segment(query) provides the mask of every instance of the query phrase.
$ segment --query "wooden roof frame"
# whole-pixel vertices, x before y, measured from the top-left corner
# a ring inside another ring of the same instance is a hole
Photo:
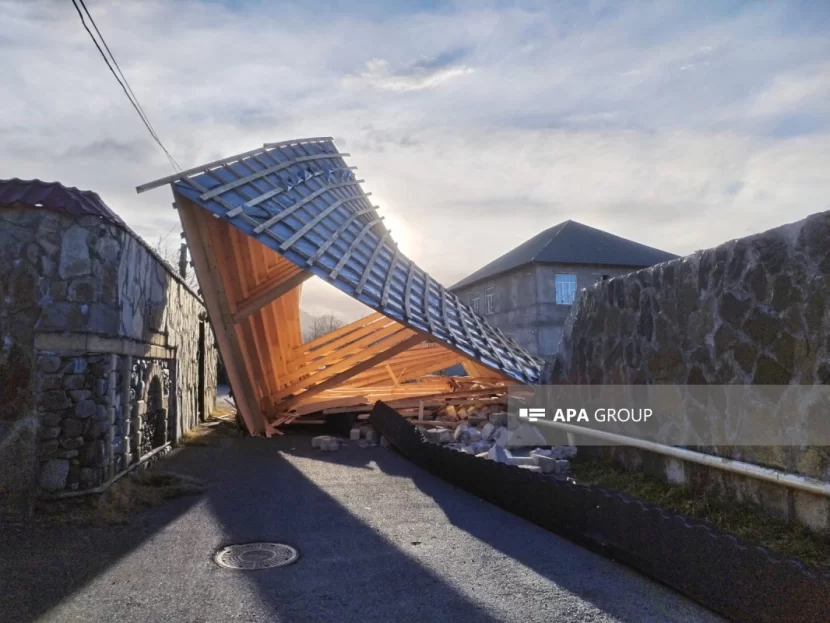
[[[250,434],[271,434],[300,407],[331,388],[398,387],[424,375],[461,363],[470,374],[521,383],[537,383],[542,363],[480,317],[400,252],[352,172],[329,137],[266,144],[263,148],[207,164],[136,188],[140,192],[170,183],[201,288],[240,411]],[[370,315],[307,344],[302,344],[299,303],[302,284],[312,276],[320,277],[376,311]]]

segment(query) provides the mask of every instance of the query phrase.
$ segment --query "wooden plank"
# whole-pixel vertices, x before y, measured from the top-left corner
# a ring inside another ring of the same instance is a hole
[[[349,346],[347,355],[340,355],[337,362],[314,374],[310,373],[322,365],[318,362],[313,362],[291,372],[288,378],[295,379],[299,378],[306,374],[310,376],[291,384],[272,395],[273,400],[278,401],[308,386],[319,382],[323,379],[348,368],[353,364],[368,356],[394,349],[396,345],[412,336],[412,331],[402,328],[392,327],[381,332],[383,335],[370,335]],[[354,376],[358,371],[349,376]],[[361,371],[368,368],[363,367]],[[393,354],[401,351],[397,350]]]
[[[314,275],[308,271],[303,271],[275,285],[271,289],[242,301],[239,306],[239,311],[233,314],[233,322],[238,323],[263,307],[269,304],[300,285]]]
[[[185,198],[174,193],[178,206],[187,243],[202,286],[202,295],[211,318],[212,324],[234,392],[234,399],[250,434],[258,434],[264,431],[264,418],[257,400],[246,369],[230,311],[229,302],[214,259],[208,238],[201,230],[199,219],[206,217],[208,213]]]
[[[385,367],[393,383],[393,385],[398,386],[400,385],[391,367],[387,364],[386,363]]]
[[[307,398],[311,395],[317,394],[330,388],[335,387],[364,370],[368,369],[397,354],[421,342],[424,338],[420,335],[411,335],[411,336],[388,349],[374,355],[369,359],[362,362],[308,389],[302,394]],[[299,396],[285,400],[281,406],[283,409],[287,409],[300,400]]]

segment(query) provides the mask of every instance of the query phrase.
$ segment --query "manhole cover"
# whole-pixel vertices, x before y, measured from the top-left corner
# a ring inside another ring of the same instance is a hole
[[[228,546],[219,551],[215,557],[215,562],[220,566],[231,569],[252,570],[279,567],[291,564],[299,558],[299,552],[294,548],[285,544],[275,543],[248,543]]]

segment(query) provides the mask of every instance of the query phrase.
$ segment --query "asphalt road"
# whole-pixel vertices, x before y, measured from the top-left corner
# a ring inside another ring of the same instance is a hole
[[[236,439],[226,448],[187,448],[175,451],[160,466],[204,478],[208,492],[142,513],[128,527],[3,526],[0,536],[0,621],[228,622],[233,621],[523,621],[589,621],[664,622],[717,621],[717,617],[668,589],[432,477],[393,452],[380,448],[359,448],[356,442],[334,454],[312,450],[307,435],[272,439]],[[276,540],[299,548],[301,560],[285,568],[244,572],[221,569],[211,559],[224,544]]]

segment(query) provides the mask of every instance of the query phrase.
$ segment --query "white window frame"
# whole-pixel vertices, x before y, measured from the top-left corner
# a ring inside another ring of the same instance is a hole
[[[476,313],[480,313],[480,307],[481,309],[480,300],[480,291],[476,291],[471,294],[470,303],[472,310]]]
[[[486,288],[484,297],[485,305],[485,315],[491,315],[495,313],[495,290],[494,286],[489,286],[491,287]]]
[[[568,273],[556,273],[554,278],[555,294],[555,300],[557,305],[571,305],[574,303],[577,287],[577,278],[576,274]]]

